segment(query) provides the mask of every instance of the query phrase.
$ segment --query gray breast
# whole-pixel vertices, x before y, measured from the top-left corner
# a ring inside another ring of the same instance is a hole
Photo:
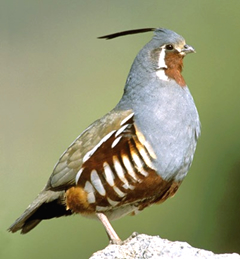
[[[200,135],[200,123],[198,113],[192,97],[189,91],[188,87],[181,87],[171,80],[165,87],[159,87],[152,85],[155,89],[149,91],[142,97],[140,92],[137,100],[133,99],[131,105],[135,115],[135,121],[138,127],[152,147],[155,153],[157,158],[154,163],[158,173],[166,180],[173,179],[177,181],[181,181],[185,177],[192,162],[196,146],[198,136]]]

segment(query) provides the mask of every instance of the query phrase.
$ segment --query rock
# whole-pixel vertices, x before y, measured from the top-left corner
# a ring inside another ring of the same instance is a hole
[[[195,248],[191,246],[185,242],[181,242],[177,241],[173,242],[166,239],[162,239],[158,236],[150,236],[143,234],[138,234],[134,233],[131,237],[126,240],[120,245],[113,244],[109,244],[105,249],[98,251],[91,256],[90,259],[100,259],[98,258],[107,259],[137,259],[135,258],[144,259],[181,259],[205,259],[212,260],[221,259],[236,260],[240,260],[240,255],[235,253],[231,254],[214,254],[213,252],[201,249]]]

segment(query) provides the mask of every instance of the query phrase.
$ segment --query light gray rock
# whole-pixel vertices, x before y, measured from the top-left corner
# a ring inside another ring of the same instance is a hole
[[[134,235],[124,241],[122,245],[118,245],[112,244],[108,245],[105,249],[98,251],[91,256],[90,259],[154,259],[186,259],[205,259],[212,260],[221,259],[236,260],[240,260],[240,255],[235,253],[231,254],[214,254],[213,252],[205,250],[192,247],[188,243],[179,241],[173,242],[166,239],[162,239],[158,236],[150,236],[143,234],[132,234]]]

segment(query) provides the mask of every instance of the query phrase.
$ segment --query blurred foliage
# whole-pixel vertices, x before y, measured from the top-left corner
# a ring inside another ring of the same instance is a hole
[[[110,41],[96,40],[97,36],[129,29],[147,27],[163,27],[171,29],[185,37],[187,43],[195,47],[197,54],[186,57],[184,76],[193,95],[202,120],[202,133],[192,167],[176,196],[162,205],[150,207],[135,217],[126,217],[113,223],[116,230],[122,239],[126,238],[134,231],[160,236],[172,240],[186,241],[193,246],[213,251],[217,253],[232,252],[239,252],[239,1],[215,0],[190,1],[186,0],[121,1],[45,0],[0,0],[0,29],[1,33],[0,50],[0,157],[1,208],[0,215],[0,258],[85,258],[90,256],[93,252],[106,246],[108,242],[104,229],[100,223],[77,216],[44,221],[28,235],[10,234],[6,230],[38,193],[46,182],[56,161],[69,144],[92,122],[113,108],[121,97],[125,80],[132,62],[136,54],[153,35],[149,33],[121,38]]]

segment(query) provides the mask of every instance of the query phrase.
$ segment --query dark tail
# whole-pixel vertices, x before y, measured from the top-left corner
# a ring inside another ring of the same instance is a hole
[[[71,210],[67,210],[64,201],[64,191],[59,191],[43,190],[37,197],[28,207],[20,217],[9,227],[8,231],[13,232],[13,233],[21,229],[21,233],[23,234],[27,233],[40,223],[44,219],[48,219],[56,217],[66,216],[72,214]]]

